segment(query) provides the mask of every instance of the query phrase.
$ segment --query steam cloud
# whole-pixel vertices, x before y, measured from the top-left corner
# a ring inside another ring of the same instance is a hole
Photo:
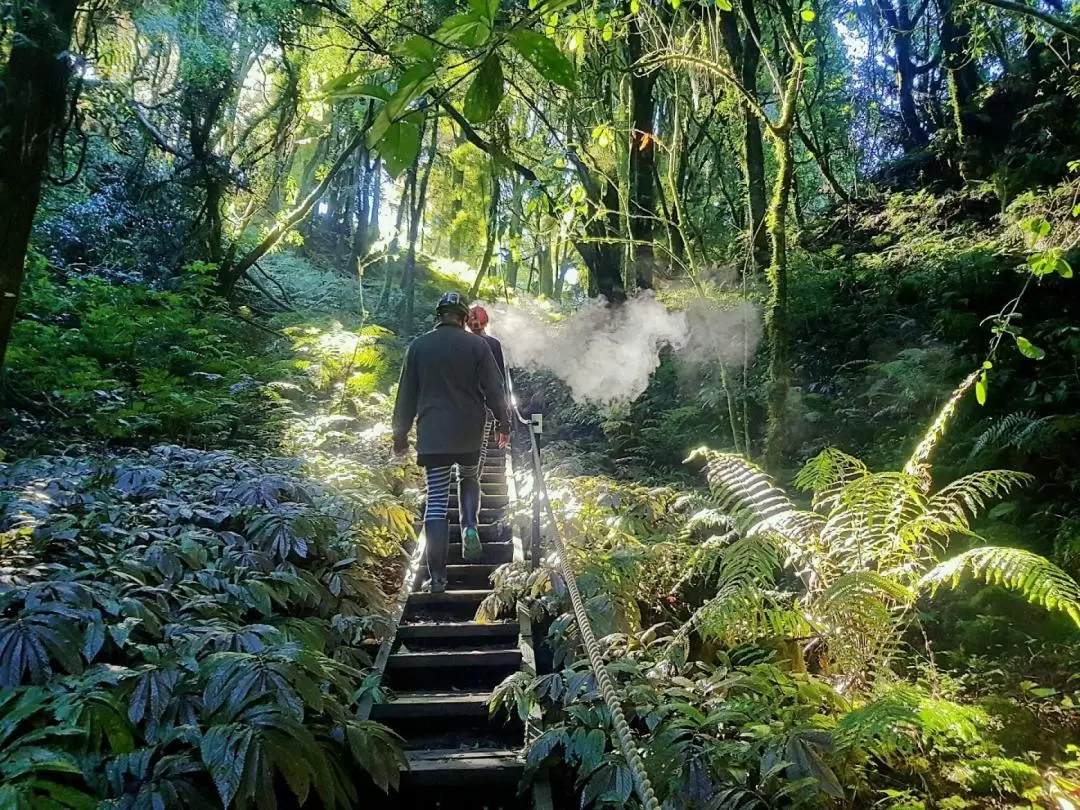
[[[760,318],[750,304],[726,311],[710,301],[696,300],[684,311],[670,310],[646,292],[617,307],[608,308],[602,301],[591,301],[561,322],[549,323],[537,309],[490,305],[493,331],[503,343],[509,364],[519,367],[550,370],[569,386],[576,400],[606,408],[635,401],[647,388],[651,374],[659,367],[661,350],[666,347],[679,351],[679,357],[692,363],[719,361],[730,364],[742,362],[745,333],[751,357],[760,333]]]

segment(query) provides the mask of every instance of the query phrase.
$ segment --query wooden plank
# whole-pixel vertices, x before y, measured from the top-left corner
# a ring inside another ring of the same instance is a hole
[[[381,721],[396,719],[417,718],[462,717],[483,717],[488,715],[491,694],[487,691],[475,692],[449,692],[430,691],[399,694],[390,702],[373,706],[372,717]]]
[[[459,667],[481,668],[486,667],[515,667],[520,664],[521,654],[519,649],[509,649],[507,650],[459,650],[395,653],[389,657],[388,668],[393,670],[406,669],[429,669]]]
[[[520,629],[517,622],[506,621],[488,623],[468,622],[448,622],[425,624],[404,624],[399,627],[398,634],[399,640],[406,641],[412,639],[466,638],[481,639],[505,639],[511,641],[518,636]]]

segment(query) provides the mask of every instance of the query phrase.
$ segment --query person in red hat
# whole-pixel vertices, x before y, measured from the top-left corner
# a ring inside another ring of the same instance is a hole
[[[483,338],[490,348],[505,385],[506,379],[506,373],[505,360],[501,342],[489,333],[490,318],[485,308],[477,303],[470,307],[466,325],[469,331]],[[489,443],[495,426],[492,413],[488,410],[484,434],[481,448],[480,463],[482,469],[485,462]],[[505,446],[506,440],[498,438],[500,447]]]

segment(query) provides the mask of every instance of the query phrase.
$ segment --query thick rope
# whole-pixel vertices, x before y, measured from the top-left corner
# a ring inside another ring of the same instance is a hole
[[[541,468],[539,451],[535,433],[530,431],[535,482],[551,523],[558,565],[569,592],[577,625],[601,694],[611,714],[620,749],[633,778],[636,791],[646,810],[661,810],[661,805],[648,778],[643,760],[639,753],[610,675],[607,670],[596,638],[589,621],[584,602],[575,577],[569,565],[566,550],[547,491]]]

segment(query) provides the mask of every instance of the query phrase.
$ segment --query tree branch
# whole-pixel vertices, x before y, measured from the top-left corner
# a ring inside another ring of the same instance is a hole
[[[1007,11],[1034,18],[1054,28],[1069,37],[1080,40],[1080,29],[1048,13],[1012,0],[980,0],[980,2],[1000,8]]]
[[[258,245],[242,257],[235,265],[223,267],[220,283],[223,292],[229,293],[239,279],[279,242],[282,237],[306,216],[328,189],[338,173],[364,141],[367,129],[365,127],[354,137],[340,154],[324,178],[314,190],[268,232]]]

